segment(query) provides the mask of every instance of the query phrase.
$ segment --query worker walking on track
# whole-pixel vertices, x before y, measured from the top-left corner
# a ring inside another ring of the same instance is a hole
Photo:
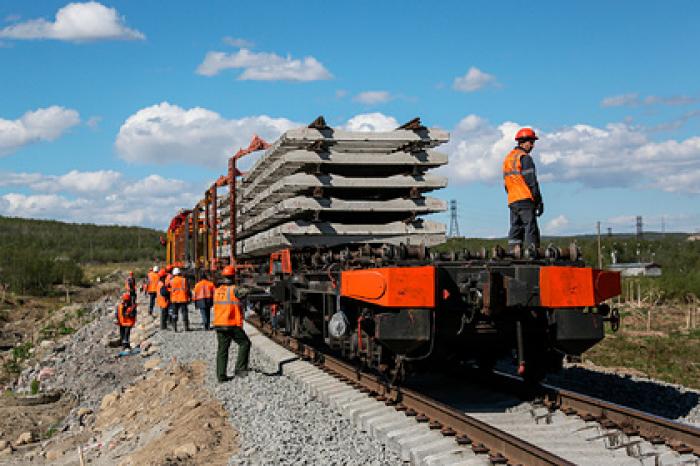
[[[133,271],[130,271],[128,276],[125,282],[125,291],[131,295],[131,300],[134,304],[136,302],[137,292],[137,286]]]
[[[163,269],[158,272],[159,279],[157,291],[157,304],[161,311],[160,314],[160,330],[166,330],[169,316],[170,300],[170,291],[169,286],[166,284],[167,272]]]
[[[210,330],[210,313],[213,302],[213,297],[215,289],[214,283],[210,281],[208,273],[205,273],[200,281],[195,284],[194,291],[195,308],[199,309],[202,320],[204,330]]]
[[[243,306],[241,300],[249,293],[244,287],[236,287],[233,283],[235,275],[235,267],[228,265],[223,270],[223,283],[215,290],[213,304],[214,311],[213,324],[217,334],[217,347],[216,374],[218,382],[225,382],[232,379],[227,373],[228,360],[231,341],[235,341],[238,346],[238,353],[234,375],[241,377],[248,375],[249,355],[251,343],[243,328]]]
[[[522,128],[517,132],[515,139],[518,144],[505,158],[503,164],[503,174],[505,189],[508,196],[508,204],[510,211],[510,229],[508,239],[509,249],[512,253],[517,249],[521,249],[524,242],[530,247],[540,248],[540,234],[536,218],[543,214],[544,207],[537,179],[534,162],[530,154],[538,137],[531,128]]]
[[[188,303],[190,302],[191,296],[189,285],[185,277],[182,276],[179,268],[173,268],[173,277],[170,282],[171,317],[174,331],[177,332],[178,313],[181,313],[184,325],[185,331],[190,332],[188,309]]]
[[[157,294],[159,282],[159,276],[158,274],[159,270],[159,266],[154,266],[151,271],[148,272],[147,277],[145,291],[149,298],[149,306],[148,311],[150,316],[153,316],[153,312],[156,301]]]
[[[123,293],[121,303],[117,306],[116,315],[117,323],[120,328],[120,340],[124,349],[130,349],[130,333],[135,324],[136,320],[137,306],[130,293]]]

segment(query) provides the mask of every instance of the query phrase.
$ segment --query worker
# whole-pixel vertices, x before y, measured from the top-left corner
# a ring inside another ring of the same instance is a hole
[[[166,330],[169,316],[170,302],[170,287],[165,283],[167,276],[167,270],[161,269],[158,274],[159,278],[157,292],[157,303],[161,311],[160,316],[160,330]]]
[[[134,277],[134,272],[130,271],[128,276],[125,282],[125,288],[126,292],[130,294],[132,298],[132,303],[136,303],[137,288],[136,281]]]
[[[117,306],[116,315],[117,323],[120,328],[120,340],[123,348],[127,350],[130,349],[130,333],[135,324],[136,320],[137,306],[130,293],[123,293],[121,303]]]
[[[166,284],[168,284],[169,285],[173,275],[172,272],[174,268],[172,265],[167,265],[165,269],[166,271]]]
[[[159,281],[159,266],[154,266],[151,271],[147,273],[145,292],[149,298],[149,309],[148,311],[150,316],[153,316],[153,312],[156,301],[157,294]]]
[[[518,144],[505,158],[503,164],[503,174],[505,189],[508,196],[508,204],[510,211],[510,229],[508,239],[509,251],[522,250],[524,242],[530,247],[540,248],[540,234],[536,218],[543,214],[544,207],[537,179],[534,162],[530,154],[538,138],[535,132],[530,128],[521,128],[514,137]]]
[[[188,283],[186,278],[182,276],[180,268],[173,268],[173,277],[170,282],[171,319],[173,326],[173,330],[177,332],[177,328],[178,314],[181,313],[182,315],[184,326],[186,332],[190,332],[188,309],[188,303],[190,302],[191,294]]]
[[[227,375],[227,370],[230,344],[233,339],[238,346],[238,353],[234,375],[240,377],[248,376],[249,355],[251,343],[243,328],[243,307],[241,301],[248,293],[244,287],[236,287],[233,283],[235,276],[235,267],[228,265],[223,270],[223,283],[215,290],[213,304],[214,314],[212,323],[217,333],[217,347],[216,374],[217,380],[222,383],[233,379]]]
[[[210,279],[209,273],[205,272],[201,280],[197,282],[194,288],[194,298],[195,306],[200,312],[204,330],[210,330],[210,313],[213,302],[213,297],[215,289],[214,283]]]

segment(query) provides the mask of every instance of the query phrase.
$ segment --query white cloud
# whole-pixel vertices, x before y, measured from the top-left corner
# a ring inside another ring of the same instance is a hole
[[[251,41],[240,38],[235,38],[230,36],[226,36],[221,40],[226,44],[234,47],[241,48],[245,48],[249,49],[254,47],[256,45]]]
[[[222,52],[208,52],[204,60],[196,70],[199,75],[214,76],[226,69],[244,69],[237,79],[242,80],[283,81],[298,81],[302,82],[331,79],[332,75],[320,62],[313,57],[309,56],[302,59],[294,59],[290,56],[283,57],[276,54],[263,52],[257,53],[244,48],[234,53],[229,54]]]
[[[102,116],[92,116],[87,120],[85,124],[90,128],[92,129],[96,129],[99,125],[102,120]]]
[[[23,146],[40,141],[53,141],[63,134],[71,127],[76,125],[81,121],[77,111],[57,106],[52,106],[47,108],[41,108],[33,111],[29,111],[16,120],[10,120],[0,119],[0,156],[14,151]]]
[[[274,118],[264,115],[228,120],[215,112],[199,107],[184,109],[178,106],[163,101],[163,103],[142,109],[129,117],[121,127],[115,143],[120,157],[129,162],[142,163],[168,164],[173,163],[195,165],[203,164],[215,168],[225,167],[226,162],[239,148],[247,147],[253,135],[257,134],[270,142],[286,130],[301,125],[283,118]]]
[[[490,85],[496,85],[497,83],[495,76],[484,72],[475,67],[470,67],[467,73],[463,76],[455,78],[453,82],[453,89],[464,92],[473,92]]]
[[[398,121],[394,118],[380,113],[369,113],[367,114],[360,114],[351,118],[342,128],[351,131],[358,131],[375,132],[390,131],[396,129],[399,125]]]
[[[566,127],[547,133],[538,130],[540,138],[533,153],[540,181],[577,182],[590,187],[618,187],[653,188],[671,192],[700,193],[700,137],[693,137],[683,140],[669,140],[658,142],[649,140],[646,132],[622,123],[612,123],[602,128],[581,124]],[[504,122],[495,126],[474,114],[464,118],[453,131],[451,140],[446,149],[450,155],[449,175],[456,182],[480,182],[501,183],[501,166],[504,155],[515,145],[514,134],[522,126],[514,122]]]
[[[388,102],[393,99],[392,95],[387,91],[367,91],[359,93],[352,99],[363,104],[370,105]]]
[[[700,99],[694,97],[683,95],[677,95],[666,97],[651,95],[642,98],[638,93],[628,93],[604,98],[601,102],[601,107],[619,107],[623,106],[630,107],[634,107],[646,105],[659,105],[676,106],[687,105],[699,102]]]
[[[335,93],[336,98],[341,99],[345,97],[348,93],[348,91],[343,89],[337,89]]]
[[[49,193],[68,192],[76,194],[107,192],[114,189],[117,184],[120,180],[122,175],[117,172],[109,170],[104,170],[89,172],[82,172],[73,170],[65,174],[58,176],[33,173],[16,173],[10,172],[1,174],[0,181],[0,187],[27,187],[34,191],[38,191],[44,193]]]
[[[36,173],[3,173],[0,179],[0,187],[17,187],[28,188],[33,192],[27,193],[10,192],[0,195],[0,215],[24,217],[45,218],[76,222],[107,224],[140,225],[165,228],[171,216],[181,208],[190,208],[201,196],[203,190],[181,180],[168,179],[156,174],[137,180],[130,180],[120,173],[111,171],[89,172],[72,171],[63,175],[55,176]]]
[[[144,34],[136,30],[126,27],[123,17],[119,16],[116,9],[107,7],[97,2],[87,2],[85,3],[71,3],[58,10],[55,16],[55,21],[51,22],[43,18],[30,20],[8,26],[0,30],[0,37],[12,39],[50,39],[79,42],[102,40],[145,40]]]
[[[550,220],[545,226],[544,230],[543,230],[545,234],[552,234],[561,233],[570,223],[568,218],[564,215],[560,215]]]

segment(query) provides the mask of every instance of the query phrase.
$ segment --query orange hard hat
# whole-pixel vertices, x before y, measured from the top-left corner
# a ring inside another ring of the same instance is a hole
[[[226,277],[236,276],[235,275],[235,267],[230,265],[226,265],[228,266],[225,266],[222,272],[222,275]]]
[[[168,274],[167,273],[165,269],[161,269],[158,273],[158,276],[160,277],[164,277]]]
[[[516,142],[517,141],[522,140],[535,140],[539,139],[536,134],[534,130],[531,128],[526,128],[521,128],[517,133],[515,137]]]
[[[129,276],[133,276],[134,274],[133,270],[132,272],[131,270],[129,273]]]
[[[169,265],[171,264],[167,265],[165,270],[167,271],[165,272],[171,272],[173,268],[173,265]]]
[[[128,293],[124,293],[121,298],[122,298],[123,301],[130,301],[131,299],[131,295]]]

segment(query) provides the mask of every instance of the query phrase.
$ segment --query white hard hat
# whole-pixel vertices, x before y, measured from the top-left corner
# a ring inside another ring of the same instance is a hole
[[[180,275],[181,272],[179,268],[175,267],[172,272],[174,276],[175,275]]]
[[[159,271],[159,267],[157,265],[155,266],[154,266],[152,270],[153,272],[157,272]]]

